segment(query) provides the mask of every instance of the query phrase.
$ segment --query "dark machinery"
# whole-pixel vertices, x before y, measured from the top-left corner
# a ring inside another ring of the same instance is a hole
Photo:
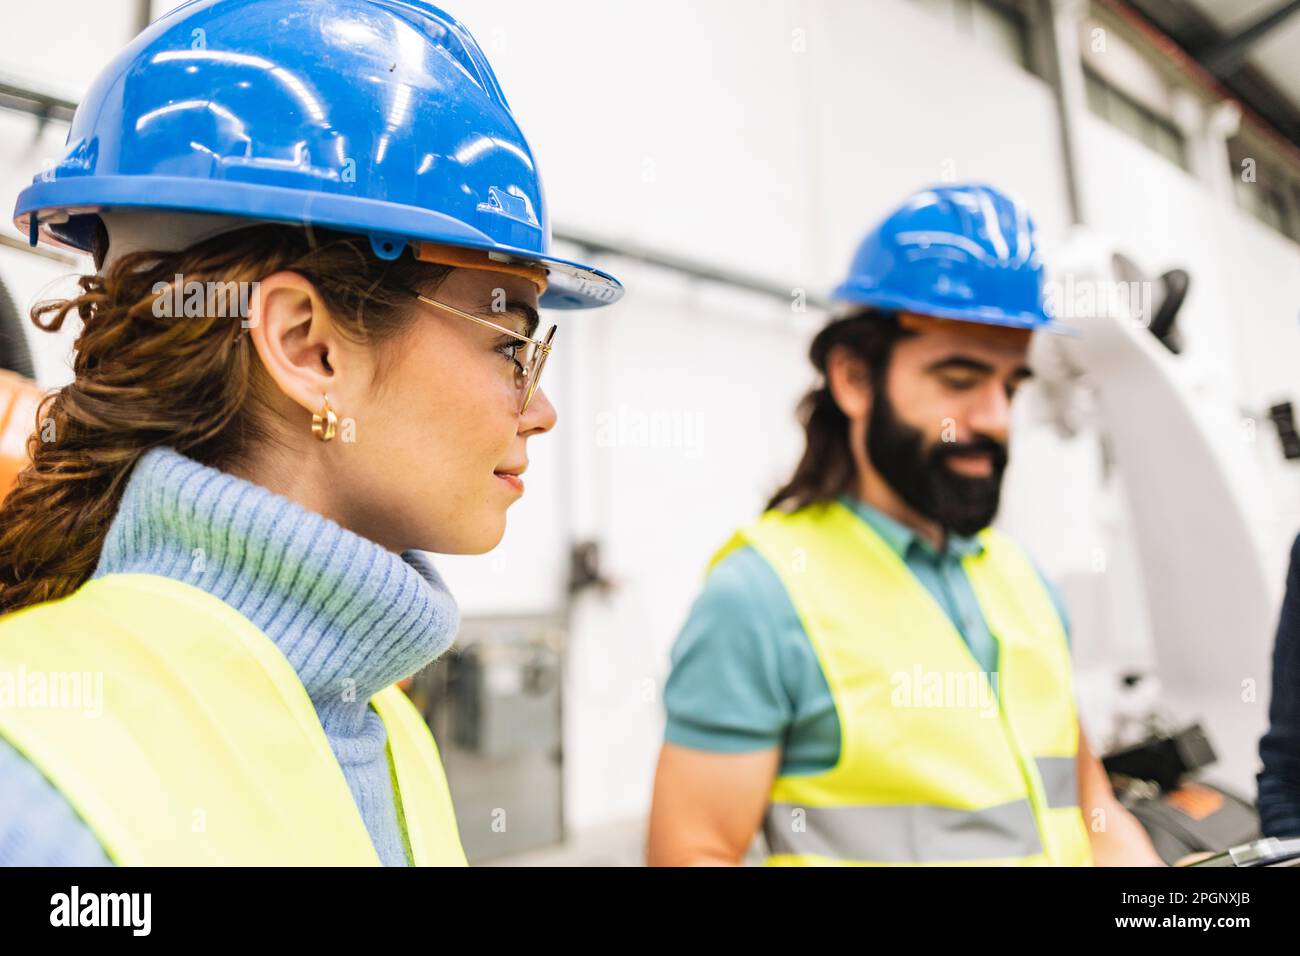
[[[1215,752],[1200,726],[1195,724],[1174,732],[1154,732],[1142,742],[1104,756],[1102,761],[1122,805],[1132,813],[1146,829],[1159,856],[1170,865],[1190,854],[1208,851],[1219,852],[1256,841],[1260,836],[1257,810],[1251,802],[1227,789],[1194,779],[1197,773],[1215,762]]]

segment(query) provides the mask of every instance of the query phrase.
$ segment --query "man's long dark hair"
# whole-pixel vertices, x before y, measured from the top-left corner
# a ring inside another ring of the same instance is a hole
[[[773,495],[767,507],[793,511],[815,503],[829,501],[855,487],[857,472],[850,446],[849,421],[835,401],[825,377],[828,354],[836,346],[845,346],[865,362],[871,387],[882,388],[894,344],[903,336],[915,334],[901,328],[896,313],[866,309],[830,322],[813,340],[809,353],[811,361],[821,376],[821,383],[801,399],[798,408],[799,419],[805,430],[806,448],[790,480]]]

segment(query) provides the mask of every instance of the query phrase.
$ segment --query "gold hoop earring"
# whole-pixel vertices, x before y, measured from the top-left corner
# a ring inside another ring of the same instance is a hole
[[[324,404],[321,412],[312,414],[312,434],[322,442],[328,442],[335,436],[337,425],[337,417],[334,411],[330,408],[327,397],[323,392]]]

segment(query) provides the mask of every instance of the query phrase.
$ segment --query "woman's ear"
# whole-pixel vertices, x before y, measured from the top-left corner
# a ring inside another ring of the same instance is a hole
[[[871,404],[871,385],[865,362],[850,349],[842,345],[834,345],[827,354],[825,378],[833,398],[846,417],[855,422],[866,418]]]
[[[334,402],[342,401],[340,386],[343,344],[315,285],[300,274],[282,270],[257,282],[248,321],[250,338],[266,372],[282,393],[295,403],[308,410],[319,409],[322,394],[328,394]]]

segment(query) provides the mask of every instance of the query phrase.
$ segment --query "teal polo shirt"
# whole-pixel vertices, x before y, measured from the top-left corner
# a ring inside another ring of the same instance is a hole
[[[747,545],[733,551],[714,567],[672,648],[671,671],[664,692],[666,742],[701,750],[734,753],[781,747],[781,775],[821,773],[839,762],[840,730],[832,696],[813,647],[776,572],[758,552]],[[880,535],[943,609],[983,670],[996,672],[998,647],[984,620],[961,560],[984,549],[978,538],[949,534],[942,552],[908,527],[855,498],[843,497],[841,501]],[[1058,594],[1044,576],[1043,580],[1069,636],[1067,617]]]

